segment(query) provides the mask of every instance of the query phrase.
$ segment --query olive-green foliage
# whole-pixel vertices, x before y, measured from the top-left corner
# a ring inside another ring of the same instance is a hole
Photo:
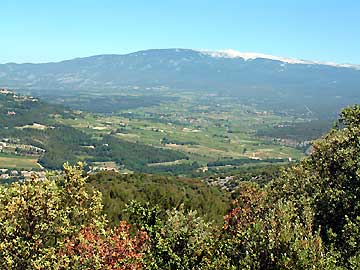
[[[297,207],[300,217],[304,216],[303,208],[310,207],[314,213],[314,230],[320,228],[322,240],[326,243],[328,249],[333,248],[335,252],[341,255],[339,264],[349,268],[359,262],[359,251],[360,247],[358,234],[359,230],[360,200],[360,106],[356,105],[345,109],[341,113],[338,127],[313,144],[313,154],[296,166],[285,171],[280,178],[273,182],[269,189],[270,197],[274,203],[282,198],[293,202]]]
[[[45,180],[32,179],[21,183],[13,183],[9,185],[0,186],[0,269],[58,269],[62,264],[58,256],[59,251],[63,245],[66,238],[70,238],[77,234],[84,226],[91,225],[101,229],[104,223],[104,218],[101,214],[102,210],[101,197],[99,192],[90,192],[85,186],[85,180],[82,174],[82,164],[75,167],[64,164],[64,175],[56,175],[50,176]],[[70,261],[73,259],[64,257],[63,260]]]
[[[228,269],[229,265],[227,259],[216,256],[216,245],[217,239],[212,224],[206,221],[198,215],[196,211],[186,211],[181,204],[178,209],[167,210],[165,213],[156,206],[152,208],[149,203],[143,204],[132,200],[125,211],[129,213],[131,221],[147,232],[150,237],[150,248],[145,258],[146,269],[177,269],[181,270],[200,269],[218,269],[219,266]]]
[[[344,236],[343,234],[343,239],[345,239],[347,253],[351,254],[351,257],[349,259],[349,263],[348,267],[351,269],[360,269],[360,216],[359,216],[354,220],[349,219],[346,215],[346,223],[343,230]]]
[[[185,209],[190,209],[197,210],[199,214],[206,215],[206,219],[210,220],[214,220],[219,224],[228,208],[229,202],[228,196],[217,189],[210,187],[196,179],[192,179],[161,175],[153,175],[141,174],[123,175],[119,173],[111,172],[102,172],[89,176],[89,185],[102,192],[103,196],[104,209],[110,222],[115,224],[120,220],[127,217],[122,211],[127,203],[131,200],[136,200],[143,203],[149,202],[151,206],[158,205],[163,209],[171,209],[180,205],[184,204]]]
[[[313,215],[310,209],[304,209],[304,216],[300,218],[293,203],[289,201],[283,200],[278,201],[275,205],[269,204],[266,201],[268,194],[254,183],[242,183],[241,188],[241,192],[236,202],[238,206],[231,211],[225,218],[225,222],[222,235],[222,253],[230,259],[232,266],[236,269],[330,269],[334,269],[334,261],[333,257],[326,254],[320,237],[317,231],[313,231],[312,224]]]

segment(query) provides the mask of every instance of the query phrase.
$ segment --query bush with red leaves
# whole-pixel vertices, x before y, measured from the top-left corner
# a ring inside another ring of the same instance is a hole
[[[93,227],[85,227],[76,238],[71,239],[67,239],[64,249],[61,253],[60,256],[64,262],[63,267],[66,269],[96,269],[119,270],[135,270],[143,268],[143,257],[146,250],[147,250],[148,236],[145,232],[141,231],[132,236],[130,233],[130,226],[127,222],[123,221],[115,229],[109,229],[105,232],[100,232]]]

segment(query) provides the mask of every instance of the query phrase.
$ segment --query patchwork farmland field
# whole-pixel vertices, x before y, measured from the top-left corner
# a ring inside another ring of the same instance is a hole
[[[21,156],[4,154],[0,154],[0,165],[2,168],[6,168],[11,169],[11,168],[22,169],[36,169],[40,168],[39,164],[37,164],[37,159],[35,158]]]

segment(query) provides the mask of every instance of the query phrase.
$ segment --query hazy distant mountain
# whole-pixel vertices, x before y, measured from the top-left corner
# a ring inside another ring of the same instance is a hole
[[[257,97],[268,97],[277,96],[283,99],[301,97],[330,97],[338,99],[346,99],[346,103],[360,100],[360,66],[340,65],[332,63],[322,63],[251,53],[241,53],[231,50],[214,52],[200,51],[185,49],[157,49],[137,52],[124,55],[101,55],[74,59],[55,63],[33,64],[18,64],[10,63],[0,65],[0,86],[12,88],[33,89],[65,89],[73,91],[91,89],[120,89],[124,87],[154,87],[163,86],[178,90],[209,90],[231,95]]]

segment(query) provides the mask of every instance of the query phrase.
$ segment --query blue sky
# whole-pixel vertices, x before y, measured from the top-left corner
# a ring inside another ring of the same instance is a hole
[[[98,54],[121,54],[145,49],[158,48],[232,49],[242,51],[257,52],[289,57],[313,60],[360,64],[360,0],[249,0],[245,1],[239,0],[138,0],[63,0],[59,1],[21,0],[1,0],[0,5],[0,63],[11,62],[42,62],[55,61]]]

